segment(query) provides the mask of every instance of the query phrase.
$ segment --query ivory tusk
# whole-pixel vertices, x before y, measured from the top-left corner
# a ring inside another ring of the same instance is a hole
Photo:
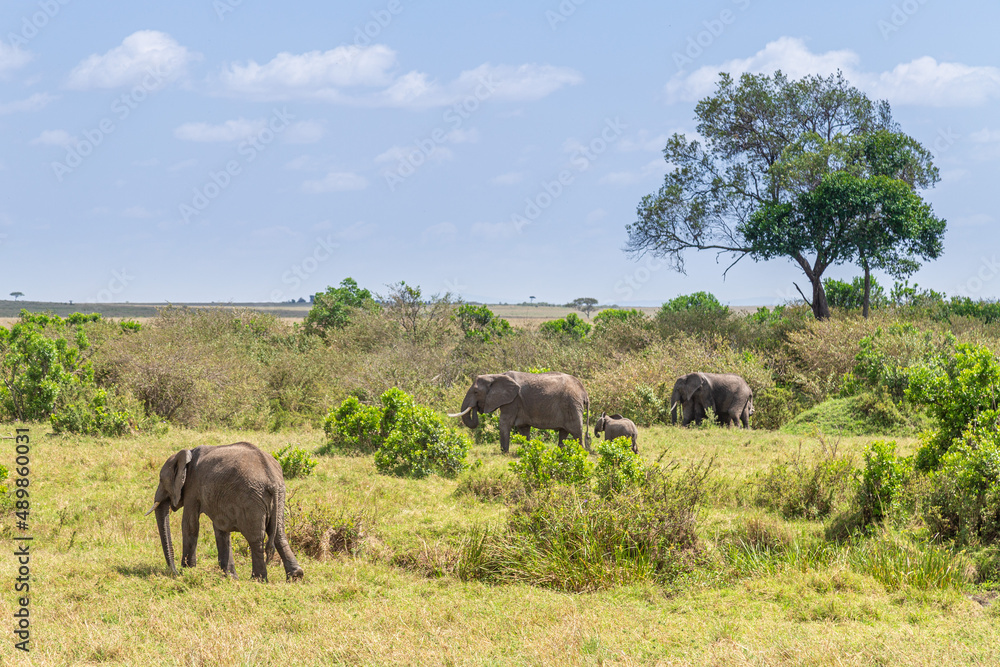
[[[447,413],[447,416],[453,418],[458,417],[462,417],[469,413],[473,409],[471,405],[463,411],[459,413]]]
[[[145,512],[144,516],[147,516],[155,510],[162,501],[158,501],[160,502],[155,502],[151,509],[146,513]]]

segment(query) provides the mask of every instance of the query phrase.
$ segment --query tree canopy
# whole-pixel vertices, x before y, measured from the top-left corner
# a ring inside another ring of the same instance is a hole
[[[313,306],[307,315],[304,325],[305,330],[310,333],[323,334],[329,329],[337,329],[346,326],[349,322],[353,311],[357,309],[366,309],[373,310],[378,308],[371,292],[366,289],[361,289],[353,278],[348,277],[342,280],[339,287],[328,286],[325,292],[316,293],[313,298]]]
[[[723,72],[715,94],[700,101],[694,108],[702,141],[674,133],[662,153],[671,167],[659,192],[645,196],[637,208],[638,221],[628,226],[628,251],[638,256],[648,252],[667,258],[674,269],[684,272],[683,250],[714,250],[736,256],[731,266],[747,255],[756,261],[785,257],[799,264],[812,285],[812,299],[807,299],[817,319],[830,316],[821,276],[830,265],[854,262],[864,268],[867,285],[871,269],[880,269],[900,278],[919,269],[919,261],[939,257],[946,221],[937,218],[915,190],[933,186],[939,177],[928,150],[899,130],[886,101],[874,103],[839,74],[826,77],[810,76],[793,82],[779,71],[771,75],[742,74],[738,83]]]

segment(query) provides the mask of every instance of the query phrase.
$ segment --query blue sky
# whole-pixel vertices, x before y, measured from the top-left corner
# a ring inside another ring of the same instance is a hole
[[[60,301],[278,301],[307,296],[349,276],[376,292],[401,279],[430,293],[452,291],[468,300],[565,302],[584,295],[609,303],[653,305],[680,294],[707,289],[727,303],[771,305],[792,298],[805,276],[789,261],[741,262],[722,279],[727,260],[708,253],[688,254],[686,276],[648,258],[636,261],[621,252],[640,197],[657,190],[667,169],[660,151],[672,132],[694,132],[693,105],[713,90],[717,72],[843,73],[871,97],[888,99],[902,128],[932,150],[943,180],[924,195],[948,222],[944,255],[910,279],[950,294],[1000,297],[995,177],[1000,156],[1000,54],[994,41],[1000,6],[985,2],[765,2],[761,0],[616,4],[591,0],[478,2],[442,8],[410,1],[265,3],[258,0],[100,1],[40,0],[3,3],[0,54],[0,294],[21,290],[28,299]],[[859,270],[841,265],[828,275],[849,278]]]

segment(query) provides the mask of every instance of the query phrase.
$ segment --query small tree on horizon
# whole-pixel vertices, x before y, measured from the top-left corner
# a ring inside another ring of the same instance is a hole
[[[572,307],[585,313],[589,320],[591,312],[597,308],[598,300],[594,298],[583,297],[573,300],[569,305]]]
[[[18,298],[24,295],[21,291],[10,292],[10,296],[14,297],[14,299],[16,302]]]

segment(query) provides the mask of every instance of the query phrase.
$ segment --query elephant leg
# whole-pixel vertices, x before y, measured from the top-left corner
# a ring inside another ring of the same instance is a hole
[[[263,582],[267,582],[267,576],[265,550],[265,539],[264,530],[254,532],[250,537],[246,532],[243,536],[247,538],[249,545],[251,554],[252,566],[252,578]]]
[[[638,454],[637,441],[637,436],[633,435],[632,437],[631,435],[632,445],[632,451],[636,454]]]
[[[281,559],[288,579],[301,579],[304,574],[293,553],[284,531],[279,531],[275,540],[276,549]]]
[[[196,551],[197,547],[200,524],[200,509],[196,503],[193,507],[185,507],[182,519],[182,559],[181,563],[182,567],[195,567],[197,563]]]
[[[516,427],[518,434],[526,438],[526,439],[530,439],[531,425],[524,425]]]
[[[560,447],[562,446],[564,441],[571,435],[567,430],[563,429],[558,429],[558,443]]]
[[[502,453],[508,453],[510,444],[510,435],[511,431],[514,427],[514,419],[513,415],[509,413],[506,416],[501,408],[501,413],[498,422],[500,433],[501,449]]]
[[[218,553],[219,564],[222,571],[236,579],[233,553],[231,547],[231,537],[230,532],[214,529]]]
[[[740,415],[740,422],[743,428],[749,429],[749,407],[746,405]]]

